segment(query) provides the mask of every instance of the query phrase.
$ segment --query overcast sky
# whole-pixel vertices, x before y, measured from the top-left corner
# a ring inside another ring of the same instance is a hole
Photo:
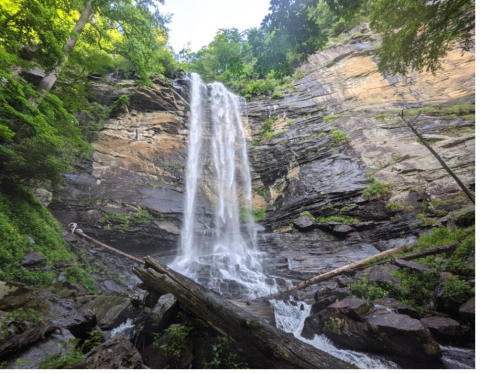
[[[236,28],[242,31],[248,28],[255,27],[259,27],[263,18],[267,15],[270,0],[165,0],[165,6],[160,6],[164,13],[173,13],[172,22],[167,26],[170,30],[169,37],[169,43],[177,54],[190,40],[192,49],[195,52],[212,41],[218,29],[225,28]]]

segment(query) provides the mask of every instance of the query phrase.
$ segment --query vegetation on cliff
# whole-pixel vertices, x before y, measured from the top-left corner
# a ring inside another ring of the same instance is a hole
[[[211,43],[194,54],[189,48],[184,49],[179,56],[185,70],[198,72],[208,82],[218,79],[246,98],[273,93],[277,89],[287,89],[292,79],[284,79],[288,76],[293,77],[294,68],[314,53],[326,47],[329,40],[334,40],[340,35],[362,22],[370,21],[370,27],[382,36],[383,42],[375,53],[379,58],[379,72],[391,74],[406,74],[410,69],[421,71],[425,69],[434,73],[440,68],[442,58],[459,43],[464,51],[471,50],[474,42],[475,17],[473,0],[463,0],[428,2],[417,0],[362,0],[358,1],[338,0],[300,0],[294,1],[270,0],[270,14],[264,18],[261,27],[242,31],[235,29],[221,29]]]

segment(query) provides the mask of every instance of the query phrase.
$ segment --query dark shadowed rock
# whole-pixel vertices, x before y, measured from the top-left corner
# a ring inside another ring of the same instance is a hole
[[[118,296],[101,295],[85,305],[86,307],[96,314],[100,328],[104,330],[110,330],[125,322],[128,318],[133,319],[138,316],[138,312],[132,304],[130,299]]]
[[[354,280],[350,277],[343,275],[339,276],[334,277],[334,279],[338,284],[341,287],[346,287],[350,284],[354,282]]]
[[[458,322],[450,318],[442,317],[428,317],[420,320],[423,325],[428,328],[430,332],[437,341],[443,344],[454,344],[459,342],[463,332]]]
[[[460,306],[459,311],[460,316],[466,320],[466,321],[474,323],[475,321],[475,297],[473,297],[466,302]]]
[[[311,218],[308,216],[300,216],[293,221],[294,226],[299,229],[302,230],[313,229],[315,225]]]
[[[193,339],[187,339],[186,342],[179,346],[179,356],[175,357],[170,354],[165,350],[159,347],[154,347],[152,344],[148,346],[140,351],[144,362],[149,367],[155,369],[185,369],[190,367],[194,357],[192,352],[193,348]],[[170,334],[165,334],[160,337],[158,341],[158,346],[161,346],[165,344],[169,345],[172,342]],[[178,324],[174,324],[169,327],[174,330],[180,331],[178,330],[183,326]]]
[[[40,254],[34,251],[31,252],[26,254],[23,260],[22,265],[22,266],[27,267],[35,266],[37,265],[41,265],[45,260],[45,258]]]
[[[171,294],[166,294],[161,296],[145,322],[143,333],[146,345],[147,345],[153,342],[155,332],[156,333],[161,333],[172,323],[175,311],[175,307],[177,303],[177,299]]]
[[[310,314],[312,315],[318,313],[324,309],[328,306],[336,302],[337,300],[336,296],[329,296],[323,298],[317,302],[313,304],[311,310]]]
[[[143,363],[141,355],[135,347],[123,336],[119,335],[101,344],[88,353],[75,364],[71,369],[140,369]]]
[[[314,296],[315,300],[317,301],[321,299],[321,297],[328,295],[329,297],[331,294],[332,290],[335,290],[339,288],[338,284],[335,282],[322,282],[318,284],[319,287]]]
[[[154,308],[162,294],[153,290],[149,290],[151,289],[147,290],[149,291],[145,299],[145,306],[150,308]]]
[[[309,339],[313,339],[315,335],[317,335],[321,334],[323,327],[323,325],[322,316],[318,314],[312,314],[305,319],[303,328],[301,334],[302,337]]]

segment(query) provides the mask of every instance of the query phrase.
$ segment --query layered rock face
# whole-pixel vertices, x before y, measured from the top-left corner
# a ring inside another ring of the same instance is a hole
[[[290,88],[283,91],[284,99],[250,102],[248,110],[252,135],[258,144],[250,152],[257,200],[264,193],[268,202],[267,217],[262,223],[274,233],[266,234],[259,244],[276,255],[267,266],[271,272],[295,278],[306,278],[358,260],[411,241],[448,212],[471,202],[425,146],[419,143],[411,130],[403,124],[398,115],[404,110],[406,120],[415,122],[419,130],[462,181],[474,191],[475,140],[474,107],[474,55],[454,50],[444,59],[443,68],[435,76],[429,73],[413,73],[408,76],[383,76],[378,72],[373,52],[380,42],[379,37],[362,25],[354,29],[341,41],[311,57],[301,69],[306,74]],[[372,176],[377,182],[388,183],[387,192],[365,198],[361,193],[370,185]],[[266,141],[261,134],[262,123],[271,118],[275,135]],[[323,223],[316,220],[308,224],[308,216],[303,216],[303,222],[294,220],[307,211],[314,218],[323,218]],[[332,216],[359,219],[345,223],[330,221]]]
[[[448,54],[440,71],[434,76],[429,73],[413,73],[407,77],[379,75],[373,52],[380,42],[379,37],[362,25],[354,29],[342,40],[313,56],[300,69],[305,75],[290,88],[285,90],[283,99],[254,101],[248,104],[248,123],[244,123],[247,138],[256,144],[249,151],[252,173],[255,208],[267,207],[267,217],[260,222],[267,230],[259,236],[259,248],[271,253],[264,266],[268,272],[296,280],[304,279],[411,241],[449,211],[468,204],[468,200],[455,182],[397,116],[404,109],[407,121],[416,118],[417,127],[465,184],[474,189],[474,55],[456,50]],[[133,81],[116,79],[94,83],[98,102],[108,106],[122,95],[129,96],[131,105],[108,120],[94,145],[94,158],[80,164],[75,174],[67,175],[68,183],[63,190],[55,192],[54,201],[49,206],[56,217],[65,224],[74,221],[88,234],[108,244],[139,256],[147,254],[174,255],[178,245],[183,211],[183,200],[189,117],[186,89],[174,88],[157,79],[152,88],[139,88]],[[216,201],[208,167],[202,176],[198,211],[207,219]],[[361,193],[371,184],[370,177],[388,184],[389,193],[364,198]],[[272,124],[275,135],[266,141],[261,133],[262,124],[271,117],[278,117]],[[359,219],[341,222],[330,221],[332,216]],[[198,221],[198,230],[207,229],[211,221]],[[305,212],[324,221],[309,221],[308,215],[295,222]]]
[[[157,78],[152,87],[138,87],[133,81],[119,80],[93,83],[97,101],[104,105],[110,105],[122,95],[128,96],[130,100],[129,109],[118,110],[113,117],[107,121],[100,133],[98,140],[93,144],[95,151],[92,159],[79,164],[76,174],[67,175],[68,183],[64,189],[55,193],[54,201],[49,206],[56,218],[64,223],[75,222],[88,234],[121,249],[127,250],[138,249],[140,255],[159,248],[164,251],[175,250],[180,232],[180,221],[183,211],[183,200],[186,152],[188,133],[188,105],[176,90]]]

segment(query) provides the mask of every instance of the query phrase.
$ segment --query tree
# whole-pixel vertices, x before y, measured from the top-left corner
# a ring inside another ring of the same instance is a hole
[[[288,61],[290,55],[298,55],[301,62],[306,61],[309,56],[322,48],[328,40],[327,34],[320,24],[316,22],[313,11],[319,0],[270,0],[270,13],[265,17],[259,30],[253,30],[249,33],[248,40],[252,47],[252,54],[258,61],[258,71],[265,74],[274,69],[276,77],[283,77],[292,74],[293,70]]]
[[[434,73],[441,67],[441,60],[447,53],[458,45],[465,51],[469,51],[474,45],[475,21],[475,4],[474,0],[372,0],[326,0],[331,10],[345,17],[352,17],[362,9],[368,8],[370,12],[370,27],[382,36],[382,44],[375,54],[380,58],[378,67],[381,72],[391,74],[407,74],[409,70],[423,71],[425,69]]]

